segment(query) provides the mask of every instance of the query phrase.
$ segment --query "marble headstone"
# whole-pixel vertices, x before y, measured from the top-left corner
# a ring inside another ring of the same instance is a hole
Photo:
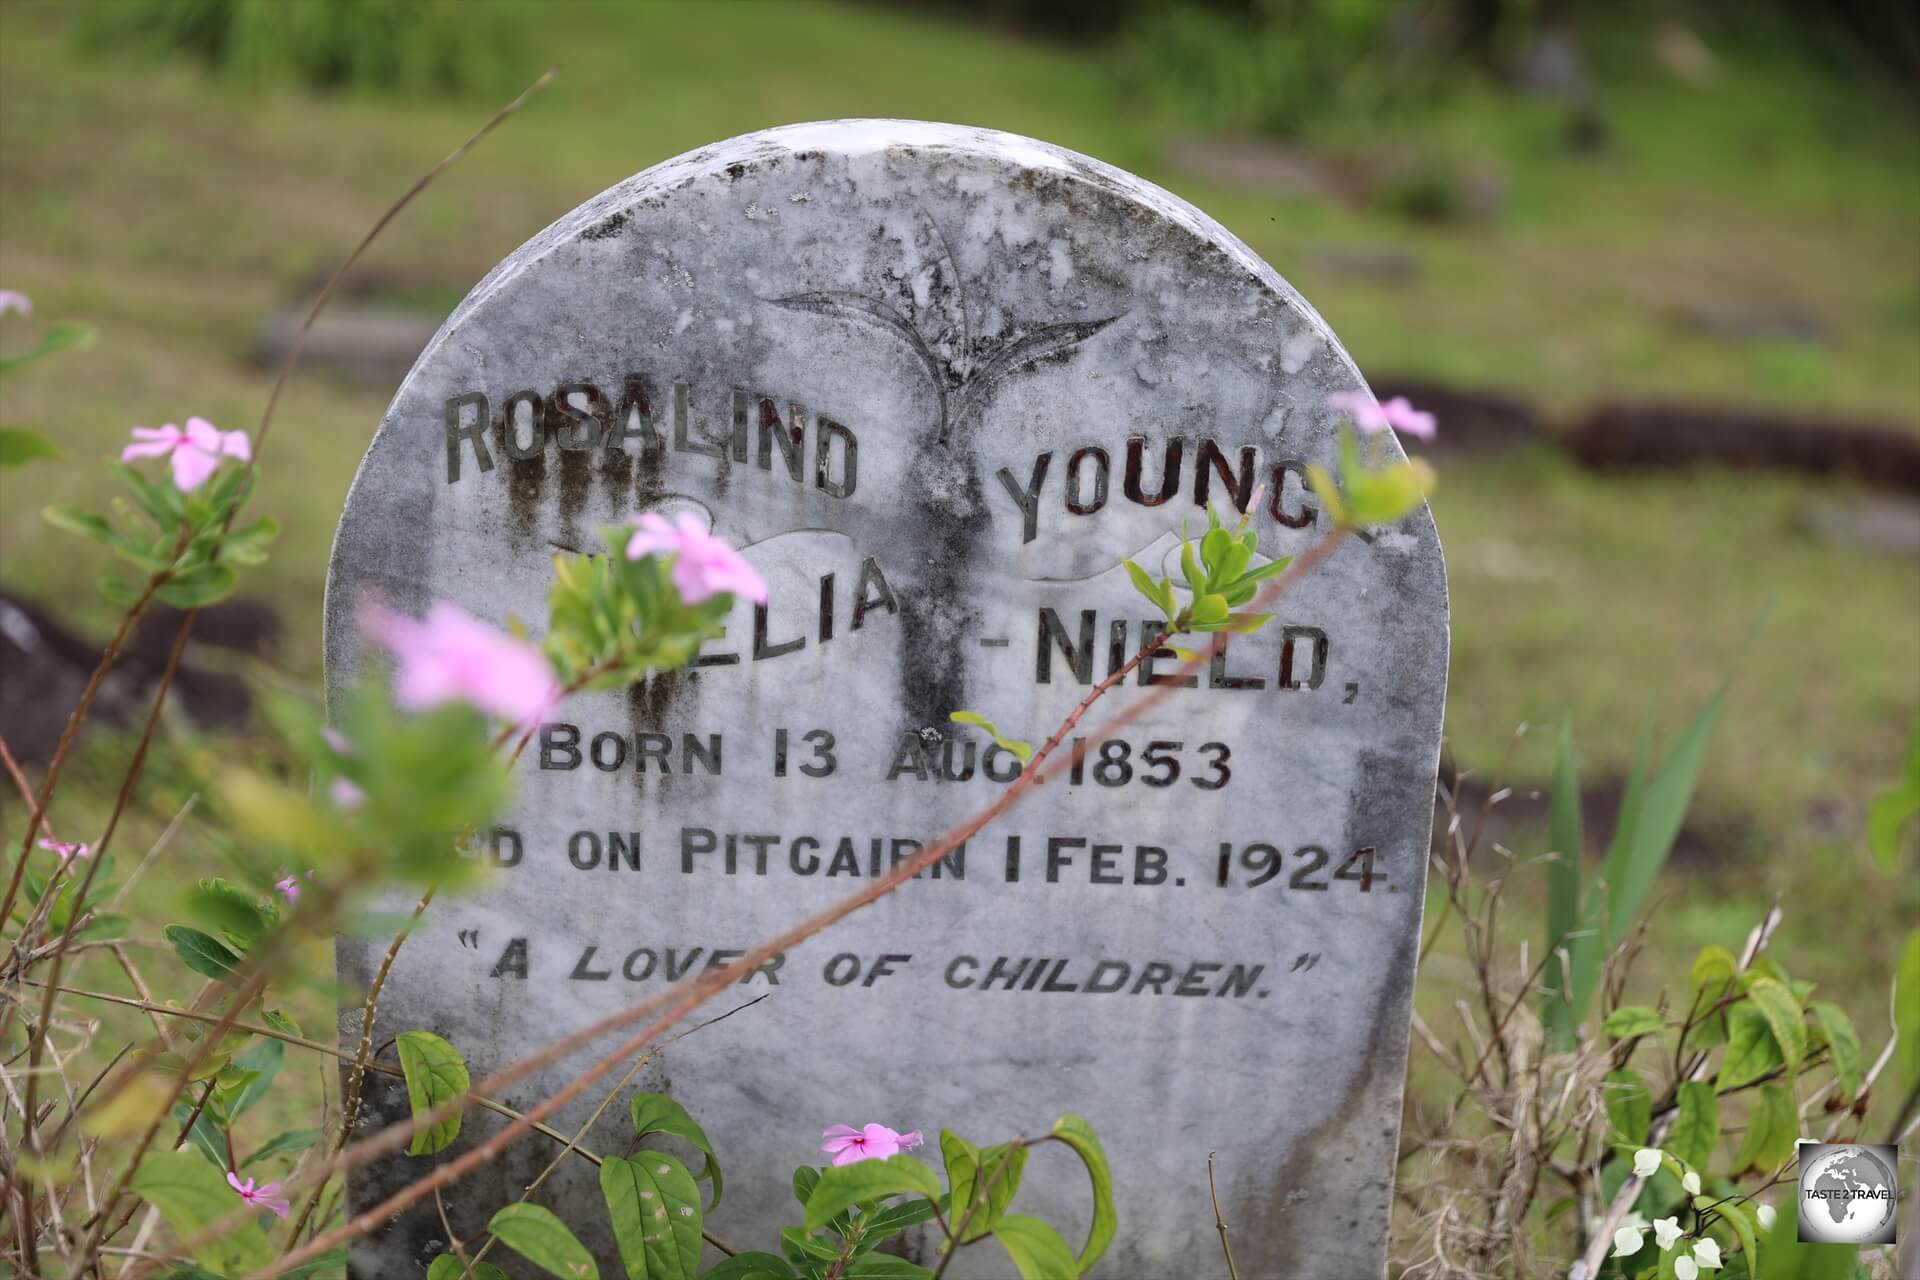
[[[852,891],[1008,787],[1019,762],[948,713],[967,708],[1036,741],[1152,632],[1120,561],[1169,566],[1181,525],[1250,505],[1264,557],[1300,553],[1328,531],[1302,473],[1333,456],[1336,422],[1325,397],[1365,384],[1325,322],[1274,270],[1198,209],[1124,171],[1022,136],[938,124],[863,120],[791,126],[739,138],[660,164],[592,199],[513,253],[467,297],[406,378],[357,474],[337,535],[327,590],[327,667],[336,691],[370,660],[353,615],[369,593],[413,611],[444,597],[487,619],[540,621],[554,552],[596,550],[601,528],[645,511],[691,512],[741,548],[771,583],[769,606],[741,606],[692,672],[565,703],[519,763],[515,806],[477,847],[499,870],[479,895],[437,904],[401,953],[380,1008],[377,1039],[418,1027],[449,1037],[480,1075],[586,1022],[716,963]],[[728,1180],[713,1232],[764,1249],[800,1217],[787,1180],[830,1123],[959,1130],[981,1142],[1043,1132],[1065,1110],[1088,1116],[1116,1168],[1120,1235],[1095,1275],[1165,1278],[1217,1247],[1204,1167],[1211,1150],[1242,1275],[1347,1279],[1383,1274],[1449,644],[1442,549],[1424,508],[1396,527],[1351,540],[1199,678],[905,889],[753,975],[736,994],[773,998],[661,1051],[635,1084],[678,1097],[717,1142]],[[1051,1143],[1035,1154],[1016,1205],[1083,1239],[1090,1195],[1072,1153]],[[455,1189],[448,1213],[469,1239],[555,1152],[537,1135]],[[430,1201],[358,1248],[357,1275],[418,1275],[445,1235]],[[572,1161],[540,1194],[613,1263],[592,1169]],[[385,943],[343,939],[338,966],[349,985],[369,981]],[[361,1207],[420,1168],[400,1157],[356,1175]],[[951,1277],[1005,1276],[1010,1265],[992,1244],[962,1251]],[[593,1059],[586,1054],[509,1092],[525,1108]],[[1110,696],[1104,715],[1180,665],[1166,654]],[[369,1125],[405,1114],[404,1092],[384,1082],[372,1092]],[[601,1123],[589,1148],[625,1148],[624,1100]],[[570,1132],[600,1097],[595,1092],[553,1121]],[[934,1235],[908,1236],[908,1256],[931,1259]],[[473,1111],[461,1146],[496,1128]]]

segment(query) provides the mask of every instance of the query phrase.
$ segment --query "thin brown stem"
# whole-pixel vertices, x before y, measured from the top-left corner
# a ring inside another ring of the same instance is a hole
[[[1207,1158],[1207,1172],[1210,1197],[1227,1269],[1230,1280],[1239,1280],[1239,1274],[1232,1254],[1227,1225],[1221,1212],[1214,1175],[1214,1161],[1216,1153],[1209,1151]]]
[[[144,771],[144,764],[167,696],[176,675],[195,615],[187,613],[176,635],[159,684],[153,696],[143,731],[118,792],[106,827],[88,862],[86,873],[75,890],[65,926],[51,960],[51,970],[43,994],[37,1025],[33,1028],[26,1087],[27,1112],[22,1147],[37,1151],[32,1114],[40,1061],[66,951],[83,916],[86,897],[102,865],[115,832]]]
[[[395,935],[386,951],[363,1003],[361,1033],[343,1106],[343,1118],[330,1154],[337,1156],[349,1140],[358,1117],[368,1062],[372,1055],[373,1031],[379,998],[401,948],[434,898],[436,887],[429,887],[418,901],[406,926]],[[324,1187],[322,1183],[316,1186],[306,1199],[287,1237],[290,1241],[298,1239],[316,1208]]]

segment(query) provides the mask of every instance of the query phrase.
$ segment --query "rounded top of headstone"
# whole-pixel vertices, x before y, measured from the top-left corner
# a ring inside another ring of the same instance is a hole
[[[856,119],[787,126],[737,137],[658,164],[579,206],[507,257],[453,313],[401,387],[350,495],[329,587],[329,653],[353,649],[344,590],[376,590],[401,604],[423,604],[424,560],[450,539],[362,537],[397,509],[460,523],[501,520],[530,547],[597,549],[597,528],[646,508],[694,504],[736,542],[756,543],[802,524],[885,540],[921,512],[1027,581],[1064,581],[1116,570],[1126,554],[1165,549],[1182,516],[1198,515],[1212,474],[1269,482],[1274,509],[1303,510],[1302,463],[1331,461],[1335,417],[1326,395],[1365,387],[1358,370],[1313,308],[1240,240],[1190,204],[1144,180],[1062,147],[991,129],[905,120]],[[856,440],[859,498],[850,502],[813,479],[746,501],[791,462],[757,441],[768,413],[794,425],[804,434],[830,421]],[[1083,449],[1077,510],[1032,524],[1004,505],[1000,470],[1025,485],[1039,453],[1059,454],[1048,482],[1058,485],[1073,455]],[[601,461],[566,447],[562,426],[577,409],[610,423],[625,405],[628,439]],[[1431,545],[1419,609],[1444,628],[1444,572],[1424,509],[1387,537]],[[1164,504],[1130,499],[1160,484],[1147,465],[1172,440],[1186,442]],[[509,408],[526,443],[538,413],[550,436],[544,457],[504,459]],[[1288,550],[1304,543],[1295,523],[1267,519],[1267,531]],[[1109,470],[1112,501],[1091,503],[1099,466]],[[447,414],[460,415],[471,435],[456,447]],[[648,457],[639,418],[667,447]],[[709,467],[701,441],[727,444]]]

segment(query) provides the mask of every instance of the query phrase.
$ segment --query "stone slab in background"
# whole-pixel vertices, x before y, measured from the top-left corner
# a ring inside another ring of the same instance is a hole
[[[770,606],[740,608],[697,670],[626,692],[574,698],[522,759],[496,880],[476,897],[437,904],[400,954],[380,1010],[379,1037],[426,1027],[468,1053],[476,1079],[525,1052],[826,906],[1001,793],[1018,762],[947,715],[970,708],[1020,736],[1043,737],[1146,633],[1121,557],[1160,569],[1207,500],[1229,508],[1269,485],[1254,518],[1263,556],[1299,554],[1327,532],[1301,474],[1335,455],[1328,393],[1364,383],[1315,310],[1244,246],[1197,209],[1130,175],[1044,143],[978,129],[900,121],[842,121],[752,134],[666,162],[596,197],[514,253],[474,290],[407,376],[357,476],[338,532],[327,590],[327,667],[336,694],[370,660],[352,617],[369,593],[415,611],[445,597],[488,619],[541,619],[551,557],[646,508],[690,512],[742,547],[771,583]],[[1111,1153],[1122,1226],[1096,1277],[1168,1277],[1215,1253],[1205,1158],[1213,1151],[1242,1274],[1270,1280],[1383,1276],[1447,659],[1447,599],[1440,545],[1425,510],[1371,539],[1351,539],[1282,603],[1275,626],[1235,640],[1206,678],[1127,728],[1074,778],[1049,784],[942,866],[737,989],[774,998],[663,1050],[636,1084],[671,1091],[713,1136],[729,1174],[714,1232],[756,1248],[799,1219],[787,1178],[833,1122],[958,1129],[982,1142],[1044,1131],[1062,1111],[1084,1112]],[[1015,1207],[1082,1239],[1090,1197],[1072,1155],[1050,1146],[1035,1155]],[[552,1156],[537,1138],[465,1182],[447,1210],[467,1239]],[[430,1201],[357,1248],[359,1276],[415,1275],[445,1243]],[[541,1193],[612,1265],[604,1209],[591,1169],[569,1163]],[[399,1156],[355,1177],[360,1208],[420,1169]],[[341,977],[366,984],[386,943],[343,939]],[[990,1246],[964,1250],[950,1277],[1005,1277],[1008,1261]],[[589,1062],[580,1054],[511,1093],[524,1109]],[[404,1092],[383,1082],[371,1095],[370,1125],[405,1115]],[[936,1236],[923,1226],[905,1240],[909,1256],[931,1260]],[[592,1145],[623,1148],[619,1105]],[[598,1101],[592,1094],[553,1121],[569,1131]],[[495,1127],[470,1113],[461,1148]]]

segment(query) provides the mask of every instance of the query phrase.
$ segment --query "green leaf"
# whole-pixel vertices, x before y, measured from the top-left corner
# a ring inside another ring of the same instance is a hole
[[[1784,1059],[1765,1016],[1749,1002],[1744,1000],[1728,1008],[1728,1041],[1716,1081],[1717,1092],[1724,1093],[1751,1083],[1783,1065]]]
[[[899,1194],[919,1194],[936,1201],[941,1193],[940,1181],[929,1166],[911,1156],[897,1155],[884,1160],[865,1160],[826,1169],[806,1203],[805,1223],[809,1231],[824,1227],[840,1212],[858,1203]]]
[[[922,1198],[874,1207],[863,1215],[860,1222],[861,1238],[859,1247],[862,1251],[872,1248],[890,1236],[934,1217],[939,1205]]]
[[[1602,1023],[1602,1031],[1613,1040],[1623,1040],[1657,1033],[1664,1025],[1664,1019],[1658,1010],[1647,1006],[1619,1006]]]
[[[934,1273],[930,1270],[899,1257],[877,1254],[871,1254],[856,1258],[842,1274],[849,1280],[930,1280]]]
[[[208,563],[175,575],[155,591],[155,598],[166,604],[182,609],[199,609],[218,602],[231,593],[237,584],[237,575],[226,564]]]
[[[1840,1102],[1849,1101],[1855,1096],[1864,1077],[1864,1055],[1861,1043],[1848,1015],[1837,1006],[1829,1002],[1815,1001],[1809,1007],[1829,1048],[1832,1066],[1840,1086]]]
[[[1006,1249],[1017,1269],[1021,1280],[1074,1280],[1084,1269],[1076,1262],[1070,1247],[1054,1228],[1040,1219],[1025,1215],[1008,1215],[1000,1220],[992,1234]]]
[[[1198,627],[1205,627],[1219,624],[1227,619],[1230,609],[1223,595],[1216,593],[1210,593],[1198,596],[1190,607],[1188,616],[1193,624]]]
[[[1903,1092],[1909,1092],[1920,1085],[1920,929],[1915,929],[1908,934],[1897,966],[1893,1001],[1897,1041],[1896,1060],[1899,1066]]]
[[[470,1086],[469,1072],[459,1052],[442,1037],[424,1031],[410,1031],[399,1034],[396,1043],[407,1088],[412,1115],[417,1121],[440,1105],[464,1095]],[[462,1116],[458,1110],[431,1126],[417,1133],[407,1149],[410,1155],[433,1154],[450,1145],[459,1133]]]
[[[1280,575],[1293,563],[1294,557],[1287,556],[1272,560],[1247,572],[1237,580],[1235,585],[1246,584],[1258,585]]]
[[[1687,1165],[1697,1170],[1704,1169],[1718,1141],[1719,1133],[1717,1096],[1711,1084],[1690,1081],[1680,1084],[1676,1095],[1677,1109],[1674,1123],[1666,1141],[1666,1150]]]
[[[1207,570],[1207,581],[1211,584],[1218,584],[1226,581],[1221,572],[1229,552],[1236,544],[1235,540],[1227,530],[1216,525],[1208,530],[1201,540],[1200,549],[1201,559]],[[1209,507],[1210,518],[1214,514]]]
[[[1688,1016],[1698,1020],[1686,1034],[1684,1042],[1687,1047],[1705,1049],[1725,1042],[1727,1035],[1727,1019],[1725,1010],[1709,1013],[1734,987],[1737,975],[1735,958],[1728,950],[1715,944],[1702,949],[1691,967],[1693,994]]]
[[[1197,596],[1203,592],[1207,585],[1207,579],[1193,553],[1193,544],[1183,538],[1181,552],[1181,566],[1183,575],[1193,593]]]
[[[527,1202],[519,1202],[502,1207],[490,1220],[488,1228],[501,1242],[544,1270],[565,1280],[586,1280],[587,1276],[597,1279],[599,1273],[591,1255],[559,1218],[543,1207]]]
[[[266,546],[277,536],[279,529],[277,522],[270,517],[263,517],[252,525],[227,535],[221,542],[221,558],[235,564],[256,565],[264,562],[267,558]]]
[[[241,964],[241,958],[217,940],[201,931],[177,924],[168,924],[162,934],[173,946],[180,959],[191,969],[212,979],[225,979]]]
[[[639,1093],[632,1098],[630,1107],[636,1140],[654,1133],[664,1133],[684,1140],[704,1154],[705,1162],[698,1178],[702,1180],[711,1178],[713,1185],[713,1201],[706,1209],[710,1211],[719,1205],[723,1192],[724,1182],[713,1146],[702,1128],[679,1103],[667,1095],[658,1093]]]
[[[1728,1200],[1717,1204],[1715,1209],[1733,1228],[1741,1243],[1743,1260],[1751,1267],[1759,1255],[1757,1240],[1757,1220],[1748,1205],[1737,1201]],[[1724,1271],[1720,1280],[1731,1280]]]
[[[262,1016],[265,1023],[270,1027],[286,1035],[298,1038],[304,1038],[297,1022],[289,1016],[279,1011],[265,1010]]]
[[[240,1163],[242,1170],[256,1163],[279,1156],[296,1154],[310,1147],[324,1136],[321,1129],[300,1129],[281,1133],[261,1146]]]
[[[1087,1239],[1077,1258],[1077,1274],[1083,1274],[1092,1268],[1109,1247],[1117,1230],[1118,1219],[1113,1197],[1112,1176],[1105,1153],[1090,1124],[1077,1113],[1069,1113],[1056,1120],[1052,1134],[1071,1147],[1081,1158],[1089,1174],[1093,1197],[1093,1211]]]
[[[272,924],[254,897],[222,878],[201,879],[186,895],[186,908],[202,922],[216,929],[240,949],[250,948]]]
[[[802,1165],[795,1168],[792,1178],[792,1188],[796,1198],[803,1209],[820,1180],[821,1170],[814,1166]]]
[[[964,1199],[956,1198],[952,1226],[958,1231],[962,1244],[983,1238],[1009,1207],[1020,1186],[1029,1152],[1025,1145],[997,1144],[978,1152],[978,1167]],[[960,1219],[967,1221],[964,1230],[958,1226]],[[984,1193],[985,1203],[979,1203]]]
[[[663,1152],[645,1151],[627,1159],[607,1158],[600,1167],[599,1180],[628,1280],[695,1280],[703,1245],[700,1191],[688,1169],[676,1158]]]
[[[442,1254],[434,1259],[427,1272],[427,1280],[464,1280],[469,1274],[468,1269],[456,1255]],[[493,1264],[480,1259],[471,1263],[471,1280],[510,1280],[505,1272]]]
[[[808,1262],[822,1262],[831,1263],[839,1259],[840,1247],[811,1235],[801,1227],[789,1227],[781,1230],[781,1241],[789,1259],[798,1265],[806,1266]]]
[[[1798,1118],[1791,1090],[1783,1084],[1775,1083],[1762,1087],[1757,1103],[1748,1114],[1748,1128],[1733,1165],[1736,1172],[1751,1169],[1770,1174],[1784,1164],[1794,1153],[1799,1132]]]
[[[1013,754],[1024,765],[1031,760],[1033,749],[1031,743],[1025,740],[1015,740],[1005,737],[992,722],[979,714],[968,711],[954,711],[948,716],[951,722],[979,727],[988,733],[999,746]]]
[[[1763,977],[1754,981],[1748,989],[1748,998],[1765,1019],[1782,1054],[1788,1071],[1796,1073],[1806,1053],[1807,1031],[1802,1009],[1786,986],[1772,978]]]
[[[19,467],[38,460],[64,461],[64,457],[54,445],[39,432],[28,428],[12,428],[0,427],[0,469]]]
[[[1156,607],[1165,610],[1165,601],[1155,580],[1131,559],[1124,559],[1123,564],[1136,590]]]
[[[61,322],[51,325],[34,346],[12,357],[0,357],[0,374],[10,372],[27,364],[62,351],[91,345],[97,335],[91,326],[75,322]]]
[[[229,1121],[236,1120],[260,1100],[270,1089],[283,1065],[285,1046],[280,1040],[263,1039],[233,1057],[232,1067],[240,1069],[250,1077],[228,1104],[226,1113]]]
[[[52,527],[104,543],[113,538],[113,530],[107,519],[71,506],[53,505],[42,509],[43,519]]]
[[[1611,1141],[1620,1146],[1639,1147],[1645,1144],[1651,1120],[1651,1095],[1647,1083],[1639,1073],[1629,1068],[1621,1068],[1610,1072],[1604,1078],[1603,1099],[1609,1122]]]
[[[223,1172],[227,1166],[226,1138],[209,1108],[200,1110],[195,1117],[193,1104],[183,1101],[173,1108],[172,1116],[175,1122],[185,1125],[190,1116],[194,1116],[193,1123],[187,1129],[188,1142]]]
[[[196,1236],[239,1204],[222,1171],[191,1150],[148,1153],[131,1180],[133,1191],[156,1208],[181,1239]],[[217,1273],[230,1276],[243,1275],[269,1262],[273,1251],[256,1218],[194,1249],[193,1258]]]
[[[799,1280],[798,1275],[786,1261],[776,1255],[756,1251],[740,1253],[727,1258],[703,1275],[700,1280]]]
[[[1578,773],[1570,723],[1563,721],[1559,737],[1555,771],[1550,792],[1550,840],[1553,857],[1548,864],[1548,907],[1546,941],[1549,955],[1564,949],[1566,962],[1550,961],[1546,970],[1546,1022],[1562,1042],[1571,1038],[1573,1023],[1571,970],[1579,949],[1572,936],[1579,927],[1581,868],[1583,833]]]
[[[939,1140],[951,1203],[956,1207],[956,1216],[963,1215],[974,1197],[974,1189],[980,1166],[980,1154],[977,1148],[949,1130],[941,1129]]]

